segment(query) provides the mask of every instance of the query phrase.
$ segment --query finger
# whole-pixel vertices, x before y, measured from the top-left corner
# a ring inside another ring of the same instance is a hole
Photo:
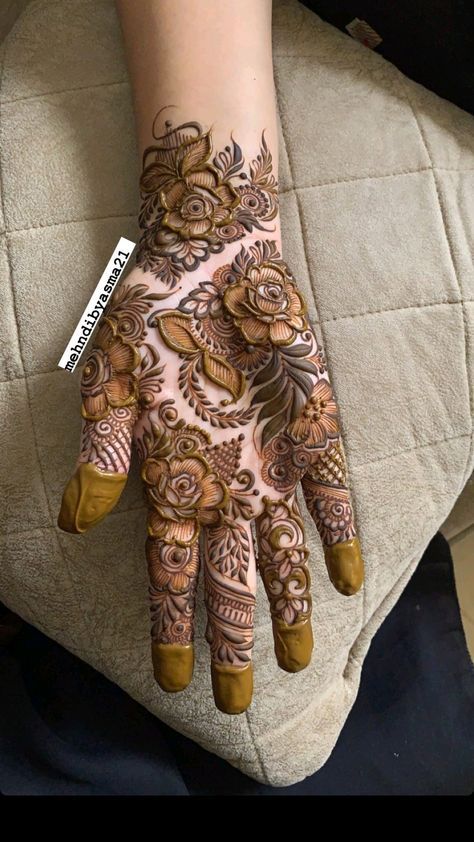
[[[359,541],[356,534],[352,505],[347,480],[346,461],[341,436],[330,440],[325,450],[320,452],[301,480],[302,487],[307,507],[316,525],[322,541],[327,569],[330,579],[334,586],[341,594],[349,596],[355,594],[361,587],[364,577],[364,565]]]
[[[222,711],[229,714],[238,714],[247,709],[251,702],[253,690],[252,654],[256,582],[255,554],[250,524],[245,521],[232,521],[222,518],[222,522],[216,525],[210,525],[203,528],[203,556],[205,583],[205,595],[208,618],[206,635],[211,651],[211,672],[213,691],[216,706]]]
[[[185,689],[192,679],[194,663],[194,652],[193,647],[195,596],[198,579],[199,565],[199,548],[197,540],[190,546],[182,546],[177,542],[168,543],[149,534],[146,544],[146,552],[150,585],[149,589],[151,617],[152,656],[155,678],[161,688],[168,692],[177,692]],[[153,518],[149,522],[149,530],[153,530]]]
[[[127,340],[119,329],[121,325],[117,313],[112,319],[111,315],[103,317],[92,349],[83,368],[81,383],[83,427],[81,452],[76,470],[64,492],[57,524],[64,530],[71,532],[83,532],[100,522],[116,504],[125,486],[129,467],[132,433],[138,414],[138,379],[135,372],[140,362],[140,354],[137,347]]]
[[[76,469],[64,490],[58,520],[59,527],[66,532],[81,533],[96,525],[114,508],[126,484],[130,460],[132,433],[138,414],[136,406],[112,408],[101,420],[84,420],[82,428],[81,450]]]
[[[258,547],[258,565],[270,604],[276,657],[280,667],[289,672],[296,672],[306,667],[310,661],[313,647],[313,639],[310,619],[311,611],[310,576],[308,565],[309,550],[305,543],[304,526],[295,495],[288,499],[272,500],[268,497],[263,497],[264,511],[256,520],[256,531]]]

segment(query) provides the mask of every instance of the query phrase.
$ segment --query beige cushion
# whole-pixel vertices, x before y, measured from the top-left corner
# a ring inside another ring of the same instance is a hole
[[[327,25],[296,2],[276,2],[274,19],[275,65],[281,123],[281,191],[285,255],[296,274],[328,356],[330,372],[339,397],[357,518],[368,572],[365,590],[349,600],[337,594],[326,579],[319,538],[307,517],[314,585],[316,651],[310,668],[298,675],[283,674],[275,664],[266,600],[260,591],[257,624],[255,699],[247,715],[227,717],[213,707],[202,613],[199,618],[197,671],[191,688],[175,697],[164,695],[155,685],[150,667],[144,542],[145,518],[136,465],[117,511],[83,538],[62,533],[55,526],[62,488],[75,464],[80,426],[78,377],[56,369],[57,361],[119,236],[136,237],[137,163],[129,88],[112,0],[37,0],[27,6],[6,38],[1,89],[2,208],[0,337],[2,478],[0,596],[7,605],[112,679],[157,716],[260,781],[288,785],[318,769],[329,756],[356,695],[362,664],[372,636],[398,598],[429,541],[446,518],[473,469],[472,409],[474,324],[474,279],[468,223],[472,207],[474,165],[473,118],[409,81],[383,59]]]

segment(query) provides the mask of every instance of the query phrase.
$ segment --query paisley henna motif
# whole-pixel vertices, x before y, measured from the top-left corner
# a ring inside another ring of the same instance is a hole
[[[156,138],[156,143],[145,150],[140,185],[142,203],[139,218],[140,225],[143,231],[137,256],[137,264],[146,271],[150,271],[170,288],[174,287],[183,273],[193,271],[213,253],[221,252],[227,243],[240,239],[255,228],[265,230],[265,223],[274,219],[278,211],[277,182],[272,173],[272,158],[263,133],[259,155],[250,163],[248,175],[243,169],[244,160],[241,148],[235,141],[212,157],[212,136],[196,122],[185,123],[175,128],[167,121],[165,134]]]

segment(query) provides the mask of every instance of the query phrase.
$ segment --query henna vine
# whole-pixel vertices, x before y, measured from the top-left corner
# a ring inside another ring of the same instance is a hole
[[[205,132],[197,122],[184,123],[176,128],[167,120],[165,134],[156,138],[156,143],[145,150],[143,158],[143,170],[140,182],[141,202],[139,222],[143,231],[137,255],[137,264],[146,271],[150,271],[170,288],[174,288],[184,272],[193,271],[212,254],[222,251],[226,244],[240,239],[254,229],[266,230],[264,225],[275,218],[278,212],[278,193],[276,180],[272,173],[272,158],[263,133],[259,155],[249,164],[248,174],[243,170],[244,160],[241,148],[232,137],[232,146],[227,146],[212,157],[212,140],[210,131]]]
[[[222,523],[207,529],[205,535],[207,563],[205,567],[205,594],[208,619],[206,638],[210,645],[212,660],[217,663],[243,667],[249,662],[253,641],[253,622],[255,607],[255,597],[248,588],[247,579],[250,557],[250,534],[245,525],[227,519]]]

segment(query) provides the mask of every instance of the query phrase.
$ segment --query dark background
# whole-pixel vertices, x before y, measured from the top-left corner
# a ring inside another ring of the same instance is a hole
[[[474,113],[474,5],[471,0],[397,0],[302,0],[303,4],[314,11],[322,18],[346,32],[345,26],[357,17],[366,21],[384,40],[375,50],[397,66],[406,75],[469,112]]]

